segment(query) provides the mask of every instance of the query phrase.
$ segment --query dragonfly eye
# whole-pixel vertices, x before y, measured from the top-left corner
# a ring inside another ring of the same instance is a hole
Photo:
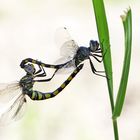
[[[35,69],[34,65],[32,64],[27,64],[26,66],[25,64],[24,70],[29,74],[34,74],[36,70]]]
[[[99,47],[99,43],[97,41],[91,40],[90,41],[90,45],[89,43],[90,47],[89,47],[91,52],[95,52],[98,48]]]

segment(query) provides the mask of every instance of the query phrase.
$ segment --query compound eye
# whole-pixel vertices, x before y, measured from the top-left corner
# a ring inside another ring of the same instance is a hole
[[[93,53],[94,52],[98,49],[99,45],[100,44],[96,41],[92,40],[90,40],[90,49]]]
[[[27,73],[32,74],[36,73],[35,72],[35,68],[33,64],[28,64],[26,65],[25,65],[24,69]]]

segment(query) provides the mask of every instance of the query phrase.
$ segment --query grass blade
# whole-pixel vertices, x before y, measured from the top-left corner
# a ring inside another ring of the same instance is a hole
[[[125,98],[127,85],[129,72],[131,56],[131,52],[132,36],[132,15],[130,7],[125,13],[126,14],[121,16],[124,28],[125,44],[125,51],[123,67],[121,79],[119,88],[117,96],[117,98],[114,111],[113,114],[113,119],[118,118],[116,117],[120,116],[124,102]]]
[[[96,21],[97,28],[100,44],[101,48],[105,54],[104,59],[103,59],[105,71],[108,78],[107,77],[107,82],[108,86],[109,94],[111,105],[112,113],[114,109],[113,91],[113,85],[112,68],[112,63],[110,49],[110,43],[108,27],[107,22],[105,10],[103,0],[92,0],[93,4],[94,10]]]
[[[106,16],[105,9],[104,5],[103,0],[92,0],[93,4],[94,10],[96,21],[96,22],[98,33],[101,49],[103,50],[103,54],[105,54],[104,59],[103,59],[105,71],[107,76],[107,80],[109,95],[110,101],[112,112],[112,114],[114,110],[114,106],[113,89],[113,84],[112,67],[112,63],[110,47],[110,43],[108,27]],[[117,120],[113,120],[112,122],[113,124],[114,132],[114,136],[115,140],[119,140],[118,128],[117,124]]]

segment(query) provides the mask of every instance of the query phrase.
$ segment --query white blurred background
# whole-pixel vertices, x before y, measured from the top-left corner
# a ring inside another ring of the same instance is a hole
[[[59,58],[59,48],[55,45],[54,38],[55,30],[60,27],[64,26],[68,28],[69,32],[79,45],[83,45],[88,46],[90,39],[98,40],[95,19],[91,0],[20,0],[0,0],[0,78],[0,82],[4,83],[18,80],[26,73],[19,67],[20,61],[28,57],[40,60],[46,63],[54,63],[57,58]],[[43,101],[34,102],[29,99],[26,114],[20,121],[15,122],[8,126],[0,129],[0,140],[28,140],[32,139],[37,140],[91,140],[95,139],[102,140],[114,140],[111,116],[111,112],[106,82],[105,78],[93,75],[90,69],[89,63],[85,62],[84,68],[64,90],[55,98]],[[105,0],[105,4],[110,34],[113,66],[114,86],[114,92],[116,95],[119,84],[123,62],[124,46],[123,26],[120,17],[124,10],[130,6],[132,10],[133,22],[133,39],[132,58],[126,99],[122,114],[118,120],[120,140],[140,140],[140,103],[139,101],[140,97],[139,92],[140,88],[139,83],[140,74],[139,73],[140,65],[139,61],[140,57],[139,39],[140,29],[140,18],[139,9],[140,5],[138,0],[132,1],[128,0],[120,1],[109,1]],[[41,91],[45,90],[52,91],[60,85],[69,75],[58,75],[49,83],[38,84],[37,88]],[[96,64],[97,69],[103,69],[103,64]]]

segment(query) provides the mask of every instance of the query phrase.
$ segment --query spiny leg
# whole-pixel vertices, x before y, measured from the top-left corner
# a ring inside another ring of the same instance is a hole
[[[102,62],[104,58],[107,51],[107,48],[106,50],[103,54],[103,52],[101,48],[99,48],[93,53],[102,53],[102,55],[101,56],[96,54],[93,54],[93,55],[98,57],[102,57],[102,60],[99,62]],[[103,46],[104,39],[101,43],[101,46]],[[95,59],[96,59],[96,58],[95,57]]]
[[[32,91],[34,90],[29,91],[27,95],[33,100],[43,100],[48,99],[54,97],[60,93],[72,80],[78,73],[83,67],[83,64],[79,65],[67,79],[64,83],[63,81],[63,85],[62,83],[61,86],[52,92],[43,93],[39,91]]]
[[[93,53],[102,53],[102,50],[97,50]]]
[[[97,57],[101,57],[102,59],[102,55],[94,54],[93,55]]]
[[[42,72],[43,70],[43,73],[36,75],[34,76],[37,77],[45,77],[46,75],[46,73],[44,69],[41,65],[37,65],[39,66],[39,71]],[[34,80],[34,82],[46,82],[51,80],[54,76],[58,70],[57,68],[51,78],[38,80]]]
[[[55,70],[55,71],[51,78],[39,80],[34,80],[34,82],[47,82],[51,80],[54,76],[58,70],[59,69]]]
[[[37,66],[39,66],[39,70],[35,73],[35,77],[45,77],[46,75],[46,73],[43,67],[39,65]],[[43,73],[40,72],[44,71],[43,72]]]
[[[97,71],[94,66],[90,58],[89,59],[89,60],[92,72],[96,75],[104,77],[107,77],[105,76],[97,73],[102,72],[104,71]]]
[[[92,65],[93,68],[95,72],[101,73],[105,73],[105,71],[102,71],[96,70],[90,58],[89,57],[90,65]]]
[[[97,61],[101,63],[103,60],[107,51],[107,49],[103,55],[94,54],[97,53],[102,53],[102,51],[100,52],[95,52],[90,54],[90,56],[94,57]],[[102,57],[102,59],[100,60],[96,57]]]
[[[95,56],[93,55],[95,54],[90,54],[90,56],[94,57],[100,64],[103,60],[104,59],[100,60]]]
[[[97,52],[101,53],[102,52],[101,48],[99,48],[95,50],[94,53],[99,53]]]
[[[42,72],[42,67],[39,65],[38,64],[39,70],[35,72],[35,75],[40,74],[38,73]]]

